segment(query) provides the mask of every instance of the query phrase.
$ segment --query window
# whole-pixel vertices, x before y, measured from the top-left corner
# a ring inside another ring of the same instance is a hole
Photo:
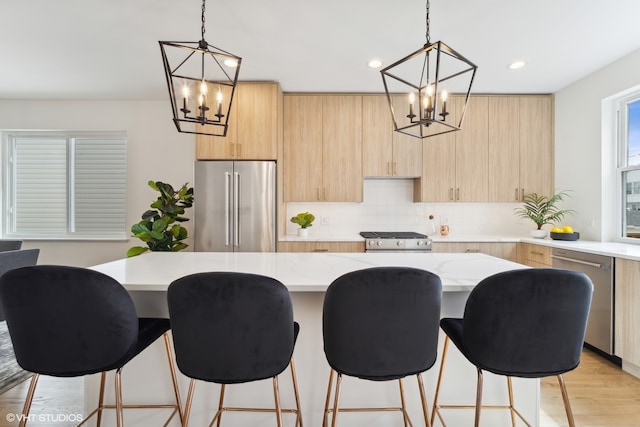
[[[618,173],[622,188],[622,228],[620,232],[622,238],[640,238],[640,94],[636,93],[632,96],[619,100],[617,109],[619,121],[618,162]]]
[[[17,237],[25,239],[120,239],[126,238],[126,138],[123,132],[44,132],[9,132],[4,135],[7,147],[6,166],[6,187],[4,233],[8,237]]]

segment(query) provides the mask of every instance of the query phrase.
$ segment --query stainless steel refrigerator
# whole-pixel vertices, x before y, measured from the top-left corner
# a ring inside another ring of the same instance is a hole
[[[274,252],[276,247],[276,164],[272,161],[196,161],[194,171],[194,207],[195,211],[194,226],[194,251],[223,252]]]

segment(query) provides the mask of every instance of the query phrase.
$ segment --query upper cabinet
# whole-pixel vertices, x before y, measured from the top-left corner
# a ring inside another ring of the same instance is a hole
[[[237,87],[226,137],[216,137],[205,135],[196,135],[196,159],[236,159],[259,160],[275,160],[278,156],[278,143],[282,140],[283,130],[282,114],[283,106],[283,95],[278,83],[268,82],[240,82]]]
[[[488,151],[488,98],[483,96],[472,96],[464,118],[461,131],[450,132],[423,139],[423,165],[422,176],[414,187],[414,200],[424,202],[486,202],[488,197],[488,170],[489,166]],[[448,102],[450,114],[448,119],[455,123],[459,120],[464,104],[464,97],[458,96],[452,96]]]
[[[489,202],[515,202],[522,201],[524,195],[534,192],[548,196],[553,193],[553,175],[554,171],[552,125],[552,96],[535,96],[498,96],[489,98],[489,157],[491,166],[489,170]]]
[[[362,202],[363,196],[362,153],[362,95],[286,95],[284,102],[285,127],[284,132],[284,201]]]
[[[386,95],[364,95],[362,102],[362,113],[363,169],[364,177],[419,177],[422,172],[422,144],[419,139],[397,132],[393,132],[393,124],[389,106]],[[394,109],[400,111],[409,103],[401,101],[406,100],[406,96],[393,96]]]
[[[423,139],[423,165],[422,178],[416,182],[414,200],[425,202],[520,202],[524,194],[535,192],[547,195],[553,194],[553,160],[552,97],[547,95],[494,95],[488,96],[472,96],[462,126],[462,130]],[[457,121],[463,105],[463,98],[452,95],[451,119]]]

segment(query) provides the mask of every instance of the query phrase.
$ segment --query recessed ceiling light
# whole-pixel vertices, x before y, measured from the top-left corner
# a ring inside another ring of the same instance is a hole
[[[525,66],[527,62],[523,61],[516,61],[509,65],[509,68],[513,70],[519,69]]]
[[[369,67],[374,69],[378,68],[382,66],[382,61],[378,59],[373,59],[369,61],[368,64]]]

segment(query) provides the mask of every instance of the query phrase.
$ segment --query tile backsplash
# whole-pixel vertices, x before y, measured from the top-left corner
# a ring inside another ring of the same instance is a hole
[[[300,212],[309,211],[317,217],[310,229],[310,236],[338,236],[356,234],[361,231],[412,231],[429,234],[429,215],[433,215],[436,228],[443,221],[449,223],[451,236],[484,235],[517,236],[526,236],[533,225],[530,221],[517,217],[513,211],[520,203],[413,203],[413,179],[365,179],[364,184],[364,201],[360,203],[322,203],[318,202],[286,203],[287,219]],[[286,234],[296,234],[298,226],[287,221]]]

